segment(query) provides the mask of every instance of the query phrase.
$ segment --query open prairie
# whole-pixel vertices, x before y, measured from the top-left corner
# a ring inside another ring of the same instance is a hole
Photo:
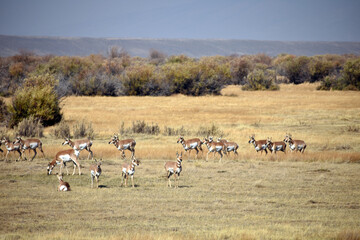
[[[39,153],[33,162],[22,161],[15,162],[16,155],[10,154],[11,162],[0,161],[0,211],[0,236],[4,239],[213,239],[360,239],[360,96],[359,92],[317,91],[312,83],[298,86],[281,85],[281,90],[276,92],[243,92],[236,85],[224,89],[221,96],[188,97],[182,95],[167,97],[69,97],[62,101],[65,121],[70,125],[83,119],[92,123],[96,135],[92,149],[96,158],[103,158],[99,189],[91,189],[89,168],[91,161],[86,160],[87,152],[80,154],[83,175],[64,176],[64,180],[70,183],[72,192],[57,192],[58,181],[55,175],[46,176],[46,166],[59,150],[69,148],[61,145],[62,139],[55,139],[51,134],[54,128],[47,128],[43,140],[46,160]],[[168,188],[164,162],[176,160],[176,153],[183,150],[182,146],[176,143],[178,136],[162,134],[165,127],[185,131],[184,138],[205,137],[198,135],[204,129],[215,129],[218,136],[239,143],[239,156],[224,157],[220,164],[218,155],[209,155],[209,161],[205,161],[207,151],[205,145],[197,160],[193,151],[190,156],[183,151],[183,166],[178,189]],[[137,120],[159,125],[161,133],[157,135],[127,134],[119,137],[131,137],[136,139],[136,156],[142,161],[135,171],[135,188],[121,186],[121,163],[129,161],[129,151],[126,160],[122,160],[119,151],[108,143],[114,132],[118,133],[123,121],[127,129]],[[255,134],[257,140],[270,137],[281,142],[288,131],[294,138],[305,140],[307,147],[304,154],[290,152],[264,155],[256,152],[253,145],[248,144],[249,135]],[[59,172],[58,165],[53,171]]]

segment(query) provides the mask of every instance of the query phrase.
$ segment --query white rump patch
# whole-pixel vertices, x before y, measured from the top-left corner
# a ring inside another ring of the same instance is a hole
[[[198,146],[198,143],[196,142],[191,144],[190,143],[190,148],[192,148],[192,149]]]
[[[38,147],[38,143],[34,142],[35,143],[30,143],[30,148],[33,149],[37,148]]]
[[[227,146],[227,151],[234,151],[235,147],[233,146],[229,146],[228,148]]]
[[[80,144],[79,147],[81,150],[85,149],[87,145],[86,143],[82,143],[84,144]]]
[[[72,160],[69,154],[65,154],[67,155],[61,155],[60,158],[61,159],[65,162],[72,161]]]
[[[118,148],[119,150],[123,150],[128,149],[130,148],[130,144],[125,144],[123,145],[121,147],[121,144]]]
[[[68,191],[68,189],[65,185],[61,185],[59,189],[61,191]]]

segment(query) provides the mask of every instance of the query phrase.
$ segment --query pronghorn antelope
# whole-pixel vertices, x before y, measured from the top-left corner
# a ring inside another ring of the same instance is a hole
[[[239,146],[238,145],[236,142],[229,142],[225,139],[218,138],[218,142],[222,142],[224,144],[226,149],[225,154],[227,154],[229,152],[233,151],[234,153],[234,154],[238,155],[237,150]]]
[[[98,163],[95,158],[95,163],[96,163],[95,165],[91,165],[90,167],[91,183],[91,188],[93,188],[93,186],[94,178],[95,178],[97,186],[98,189],[98,180],[100,176],[102,171],[100,165],[101,167],[101,159]]]
[[[32,161],[35,157],[37,154],[36,148],[39,148],[42,153],[44,158],[45,158],[45,156],[44,152],[42,148],[42,144],[41,140],[37,139],[29,139],[23,140],[19,135],[14,142],[16,145],[17,143],[21,145],[22,153],[24,156],[26,161],[25,149],[26,150],[32,150],[34,151],[34,155],[31,160]]]
[[[303,140],[293,140],[291,134],[286,134],[285,139],[283,141],[288,143],[289,147],[292,153],[295,149],[295,151],[301,151],[299,152],[304,153],[305,149],[307,145],[306,144]]]
[[[254,146],[256,151],[261,151],[261,155],[262,154],[262,150],[263,152],[264,150],[267,155],[267,140],[257,140],[256,142],[255,137],[255,135],[253,135],[248,138],[250,138],[248,142],[249,144],[252,143],[253,143]]]
[[[67,144],[72,148],[75,150],[79,151],[79,152],[85,149],[86,150],[89,152],[87,160],[89,160],[89,156],[91,155],[93,161],[93,153],[90,148],[91,148],[92,144],[92,141],[88,139],[77,140],[75,141],[70,140],[70,138],[65,138],[65,140],[62,144],[62,145],[66,145]]]
[[[177,162],[166,162],[164,165],[165,171],[166,169],[168,181],[167,186],[170,186],[171,188],[171,182],[170,178],[174,173],[175,183],[175,188],[179,187],[178,186],[179,177],[182,170],[182,165],[181,167],[182,159],[182,152],[180,155],[177,153],[176,152],[177,158]],[[178,177],[178,182],[176,179],[176,174]]]
[[[220,142],[213,142],[211,137],[210,139],[204,138],[204,144],[208,147],[208,151],[209,150],[207,154],[206,161],[208,161],[208,156],[210,152],[214,152],[214,156],[216,152],[220,154],[220,158],[219,162],[221,162],[223,156],[222,151],[226,154],[226,149],[225,144]]]
[[[277,151],[281,151],[286,154],[286,143],[283,141],[277,142],[273,142],[271,138],[267,138],[267,145],[269,150],[276,154]]]
[[[114,144],[115,147],[120,151],[122,151],[122,157],[125,158],[125,154],[124,151],[127,150],[131,151],[132,155],[131,154],[131,159],[134,158],[135,152],[136,141],[134,139],[130,139],[120,140],[119,139],[117,135],[113,135],[115,136],[109,141],[109,144]]]
[[[57,153],[52,162],[49,162],[47,169],[48,175],[50,175],[55,166],[59,164],[61,165],[60,168],[60,173],[58,174],[62,174],[62,169],[64,165],[65,167],[67,172],[67,176],[69,174],[68,171],[66,164],[68,162],[72,161],[74,165],[73,175],[75,174],[76,166],[78,167],[79,175],[81,175],[81,170],[80,165],[78,161],[79,152],[77,150],[71,149],[67,149],[69,150],[64,150]]]
[[[185,152],[189,150],[189,154],[188,155],[190,158],[190,154],[191,150],[195,149],[196,151],[196,159],[197,157],[199,152],[198,147],[201,151],[201,152],[203,151],[201,147],[201,146],[203,143],[199,138],[195,138],[187,140],[186,140],[181,136],[180,136],[177,141],[177,143],[181,143],[182,144],[185,151]]]
[[[58,192],[59,191],[71,191],[70,186],[68,182],[63,181],[62,177],[63,176],[58,174],[57,176],[59,180]]]
[[[17,151],[19,153],[19,157],[16,161],[20,160],[22,157],[21,149],[21,145],[18,143],[13,143],[9,141],[6,137],[3,137],[2,141],[0,142],[4,143],[5,146],[7,150],[7,153],[5,157],[5,161],[7,161],[8,154],[13,151]]]
[[[129,176],[131,177],[132,185],[133,188],[134,186],[134,181],[133,179],[135,170],[135,166],[139,166],[140,163],[141,162],[134,157],[133,156],[131,164],[124,163],[122,166],[122,184],[121,184],[122,186],[125,178],[125,188],[127,185],[127,181]]]

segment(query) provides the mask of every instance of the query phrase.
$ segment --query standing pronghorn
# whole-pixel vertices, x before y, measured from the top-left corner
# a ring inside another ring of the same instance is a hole
[[[273,142],[271,138],[267,138],[267,145],[269,150],[276,154],[277,151],[281,151],[286,154],[286,143],[283,141],[277,142]]]
[[[22,153],[24,156],[26,161],[26,159],[25,150],[29,150],[29,154],[30,154],[30,150],[32,150],[34,151],[34,155],[31,160],[32,162],[33,160],[37,154],[36,148],[39,148],[42,153],[44,158],[45,158],[45,156],[44,152],[42,148],[42,144],[41,140],[37,139],[29,139],[23,140],[19,135],[14,142],[15,144],[19,143],[21,145]]]
[[[248,142],[249,144],[252,143],[253,143],[254,146],[256,151],[261,151],[261,155],[262,154],[262,150],[263,152],[264,150],[267,155],[267,140],[257,140],[256,142],[255,137],[255,136],[253,133],[253,135],[248,138],[250,138]]]
[[[285,139],[283,141],[288,143],[289,147],[292,153],[295,149],[295,151],[301,151],[299,152],[304,153],[305,150],[307,145],[306,144],[303,140],[293,140],[291,134],[286,134]]]
[[[208,151],[209,150],[207,154],[206,161],[208,161],[208,156],[210,152],[214,152],[214,156],[216,152],[220,154],[220,158],[219,162],[221,162],[223,156],[222,151],[226,154],[226,148],[224,143],[220,142],[213,142],[211,137],[210,139],[204,138],[204,144],[208,147]]]
[[[131,151],[132,155],[131,154],[131,159],[134,158],[135,152],[136,141],[134,139],[130,139],[120,140],[119,139],[117,135],[114,135],[112,139],[109,142],[109,144],[114,144],[115,147],[120,151],[122,151],[122,158],[125,158],[125,154],[124,151],[127,150]]]
[[[170,186],[171,188],[171,182],[170,178],[174,173],[175,183],[175,188],[179,187],[178,186],[179,177],[182,170],[182,165],[181,167],[182,159],[182,151],[181,154],[176,153],[177,157],[177,162],[166,162],[164,165],[165,171],[166,169],[168,181],[167,186]],[[176,174],[178,177],[178,182],[176,179]]]
[[[59,180],[58,192],[59,191],[71,191],[70,186],[68,182],[63,181],[62,177],[63,176],[58,174],[57,176]]]
[[[227,154],[229,152],[233,151],[234,153],[234,154],[238,155],[237,150],[239,146],[238,145],[236,142],[229,142],[225,139],[218,138],[218,142],[222,142],[224,144],[226,149],[225,154]]]
[[[92,144],[92,141],[88,139],[77,140],[75,141],[71,141],[70,138],[65,138],[65,140],[62,144],[62,145],[66,145],[67,144],[72,148],[75,150],[79,151],[79,152],[85,149],[86,150],[89,152],[87,160],[89,160],[89,156],[91,155],[93,161],[93,153],[90,148],[91,148]]]
[[[49,162],[47,169],[48,173],[49,176],[56,165],[61,164],[60,169],[60,173],[58,174],[62,174],[62,169],[64,165],[65,167],[67,172],[67,176],[69,174],[68,171],[66,164],[68,162],[72,161],[74,165],[73,175],[75,174],[76,166],[78,167],[79,175],[81,175],[81,170],[80,165],[78,161],[79,151],[72,149],[67,149],[69,150],[64,150],[57,153],[52,162]]]
[[[201,152],[203,151],[201,147],[201,146],[203,143],[199,138],[195,138],[187,140],[186,140],[181,136],[180,136],[177,141],[177,143],[181,143],[182,144],[185,151],[185,152],[189,150],[188,158],[189,157],[190,159],[190,154],[191,150],[195,149],[196,151],[196,159],[197,157],[199,152],[198,147],[201,151]]]
[[[19,153],[19,157],[16,161],[20,160],[22,157],[21,149],[21,145],[18,143],[13,143],[9,141],[10,140],[5,137],[4,136],[1,142],[4,143],[5,146],[7,150],[7,153],[5,157],[5,161],[7,161],[8,154],[12,151],[17,151]]]
[[[133,179],[135,171],[135,166],[139,166],[140,163],[141,162],[134,157],[133,156],[131,164],[124,163],[122,166],[122,184],[121,184],[123,187],[124,178],[125,180],[125,187],[127,187],[127,181],[129,176],[131,176],[132,186],[134,189],[134,181]]]
[[[100,176],[102,171],[100,165],[101,167],[101,159],[98,163],[96,159],[95,160],[96,165],[95,163],[95,165],[91,165],[90,167],[91,183],[91,188],[93,188],[93,186],[94,178],[95,178],[97,186],[98,189],[98,179]]]

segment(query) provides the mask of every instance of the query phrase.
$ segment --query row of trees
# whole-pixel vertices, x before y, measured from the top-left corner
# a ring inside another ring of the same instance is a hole
[[[4,96],[14,95],[19,86],[23,85],[26,78],[43,75],[50,75],[56,80],[55,89],[59,96],[74,95],[103,95],[110,96],[133,95],[169,95],[179,93],[189,95],[219,94],[223,87],[230,84],[242,84],[244,90],[275,90],[279,88],[275,85],[282,82],[298,84],[305,82],[323,82],[321,89],[334,89],[341,90],[346,89],[359,90],[359,71],[360,58],[353,55],[325,55],[309,57],[284,54],[275,57],[271,57],[264,54],[241,56],[221,56],[203,57],[199,59],[191,58],[183,55],[166,57],[163,53],[154,50],[150,51],[149,58],[131,57],[124,51],[114,46],[107,57],[100,55],[91,55],[87,57],[47,56],[39,56],[26,52],[10,57],[0,58],[0,94]]]
[[[59,104],[61,97],[71,95],[84,95],[88,96],[97,95],[115,96],[128,95],[160,95],[183,94],[196,96],[208,94],[219,94],[223,87],[230,84],[236,84],[243,85],[243,90],[279,90],[278,83],[294,83],[313,82],[322,81],[319,89],[360,90],[360,57],[349,55],[328,55],[309,57],[283,54],[276,57],[271,57],[264,54],[245,56],[223,56],[203,57],[199,59],[191,58],[184,55],[166,57],[164,53],[152,50],[148,58],[131,57],[125,51],[121,51],[117,48],[111,48],[108,58],[101,55],[92,55],[87,57],[47,56],[38,56],[28,52],[22,52],[18,55],[4,58],[0,58],[0,95],[5,96],[13,96],[11,104],[6,107],[4,101],[0,100],[0,120],[11,127],[15,127],[25,119],[31,118],[35,121],[41,121],[41,125],[48,126],[58,123],[62,118]]]

